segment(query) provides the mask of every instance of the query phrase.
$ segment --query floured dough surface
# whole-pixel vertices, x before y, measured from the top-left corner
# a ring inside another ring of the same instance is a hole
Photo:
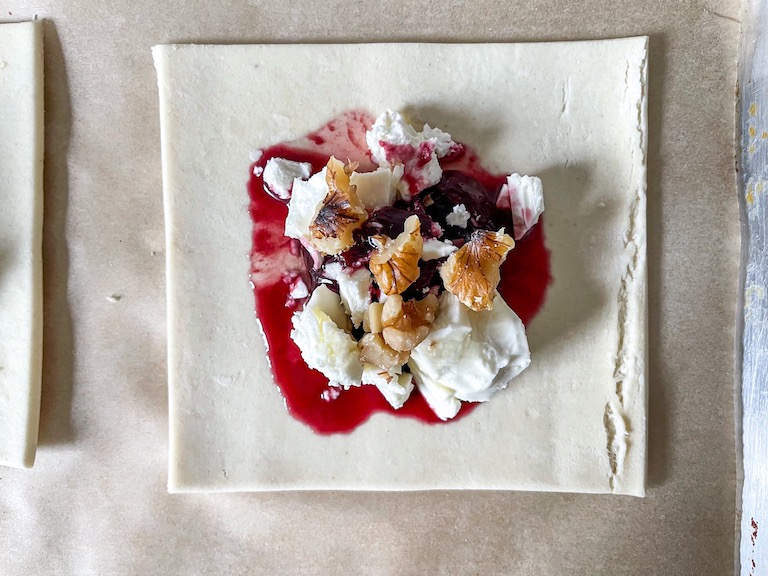
[[[395,44],[244,46],[163,46],[153,49],[159,78],[168,260],[170,449],[169,491],[207,491],[318,489],[402,490],[439,489],[503,489],[644,494],[647,432],[646,337],[645,188],[647,38],[608,41],[536,44]],[[448,131],[456,140],[475,147],[490,171],[535,174],[542,178],[545,194],[545,232],[554,280],[542,310],[527,328],[533,363],[493,400],[459,421],[436,427],[379,413],[350,434],[322,436],[290,417],[271,378],[248,280],[252,224],[247,211],[248,152],[303,135],[346,109],[366,109],[374,115],[388,108],[406,110],[411,117]]]
[[[43,82],[42,25],[37,22],[0,24],[0,197],[2,204],[0,211],[0,465],[31,467],[34,461],[38,434],[42,347],[42,259],[41,255],[43,194]]]

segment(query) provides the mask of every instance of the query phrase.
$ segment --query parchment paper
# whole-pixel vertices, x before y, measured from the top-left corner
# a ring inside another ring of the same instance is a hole
[[[33,471],[0,470],[0,574],[586,574],[727,574],[733,569],[736,471],[733,429],[734,351],[739,235],[733,148],[738,2],[512,2],[333,2],[252,0],[248,3],[115,1],[32,2],[13,0],[2,5],[1,20],[45,18],[46,108],[45,337],[41,445]],[[650,34],[648,215],[650,342],[650,483],[647,498],[502,492],[221,494],[169,496],[166,492],[167,420],[163,230],[156,84],[149,47],[157,43],[416,40],[507,41],[584,39]]]

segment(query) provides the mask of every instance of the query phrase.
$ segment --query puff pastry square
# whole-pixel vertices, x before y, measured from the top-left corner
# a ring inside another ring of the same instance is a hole
[[[321,45],[158,46],[153,51],[159,82],[167,240],[170,442],[169,491],[496,489],[645,494],[647,402],[646,369],[646,156],[647,38],[591,42],[522,44],[373,44]],[[252,224],[247,211],[248,152],[301,136],[348,109],[366,109],[375,115],[388,108],[407,110],[410,116],[448,131],[455,139],[474,147],[490,171],[535,174],[543,179],[546,208],[543,228],[551,255],[553,281],[540,314],[527,326],[533,364],[501,393],[460,421],[434,426],[379,413],[350,434],[320,436],[290,416],[270,375],[248,280]]]
[[[43,192],[43,51],[41,22],[0,24],[0,197],[2,204],[0,211],[0,465],[28,468],[34,464],[38,435],[42,357],[42,240]]]

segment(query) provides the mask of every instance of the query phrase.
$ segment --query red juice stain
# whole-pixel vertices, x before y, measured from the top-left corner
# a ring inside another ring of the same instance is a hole
[[[754,546],[758,536],[758,525],[754,518],[751,518],[751,526],[753,530],[751,537],[751,541],[753,546]]]
[[[291,415],[321,434],[349,433],[377,412],[385,412],[400,417],[413,418],[429,424],[451,423],[440,421],[416,388],[402,408],[396,410],[391,407],[375,386],[359,386],[330,395],[327,379],[319,372],[309,368],[302,358],[298,347],[290,337],[292,315],[299,308],[288,306],[290,286],[284,279],[286,273],[309,278],[303,259],[297,257],[293,240],[284,236],[284,223],[288,212],[286,204],[265,192],[262,171],[268,160],[277,157],[311,164],[313,173],[324,168],[330,155],[359,162],[361,171],[374,170],[365,141],[365,132],[376,119],[364,112],[352,111],[337,117],[321,128],[298,140],[268,147],[252,166],[248,186],[250,201],[249,211],[253,222],[251,272],[256,314],[265,336],[272,373]],[[526,324],[535,316],[543,302],[549,281],[549,253],[545,248],[541,223],[518,242],[503,266],[499,293]],[[493,175],[482,169],[476,155],[460,144],[450,158],[444,160],[444,168],[461,170],[483,184],[494,199],[505,181],[505,176]],[[467,416],[478,404],[465,402],[454,421]],[[513,228],[510,215],[508,230]]]

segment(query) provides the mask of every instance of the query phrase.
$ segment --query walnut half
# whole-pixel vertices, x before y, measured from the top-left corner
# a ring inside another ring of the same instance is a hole
[[[329,191],[315,219],[309,226],[310,242],[317,250],[324,254],[337,254],[351,247],[354,243],[353,233],[359,229],[368,218],[367,212],[357,197],[355,186],[350,184],[350,176],[357,167],[357,163],[350,163],[346,165],[331,155],[326,167],[326,180]]]
[[[440,267],[440,274],[446,289],[453,294],[466,306],[475,311],[488,310],[493,307],[493,301],[500,278],[500,267],[506,258],[507,254],[515,245],[514,239],[505,233],[503,228],[497,232],[482,230],[475,231],[468,242],[456,252],[450,255],[447,261]]]
[[[412,300],[404,301],[400,295],[392,295],[384,302],[381,319],[383,340],[394,350],[403,351],[410,351],[426,338],[434,321],[438,306],[438,300],[435,295],[430,294],[421,300]]]
[[[367,333],[361,339],[358,344],[359,354],[360,360],[364,363],[372,364],[386,370],[401,366],[408,361],[409,353],[395,350],[386,343],[381,334],[375,334]]]
[[[420,222],[418,216],[412,215],[405,220],[404,231],[395,238],[391,239],[384,235],[373,236],[371,240],[375,247],[370,259],[369,267],[383,293],[387,295],[399,294],[406,290],[419,276],[420,271],[418,262],[422,254],[423,246],[423,240],[420,233]]]

